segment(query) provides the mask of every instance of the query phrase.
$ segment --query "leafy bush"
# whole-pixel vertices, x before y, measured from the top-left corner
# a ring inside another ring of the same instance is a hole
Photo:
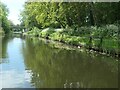
[[[55,32],[55,30],[51,28],[45,28],[47,29],[43,29],[39,34],[39,36],[44,37],[46,37]]]
[[[32,30],[27,32],[27,34],[35,36],[39,36],[39,32],[41,31],[39,28],[35,27],[33,27]]]
[[[57,32],[53,33],[50,35],[50,39],[55,40],[59,40],[60,35],[59,37],[60,33],[55,33]]]
[[[118,32],[118,26],[114,25],[106,25],[106,27],[108,30],[108,31],[107,37],[110,38],[108,37],[117,38]]]

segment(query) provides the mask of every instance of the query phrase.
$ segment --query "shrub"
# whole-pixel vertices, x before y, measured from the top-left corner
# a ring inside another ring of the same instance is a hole
[[[46,37],[55,32],[54,29],[50,28],[45,28],[47,29],[43,29],[39,34],[39,36],[44,37]]]
[[[32,30],[27,32],[27,34],[35,36],[39,36],[39,32],[41,31],[39,28],[35,27],[33,27]]]

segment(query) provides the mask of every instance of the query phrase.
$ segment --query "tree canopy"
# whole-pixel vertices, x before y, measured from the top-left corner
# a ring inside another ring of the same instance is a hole
[[[0,3],[0,19],[1,23],[0,21],[1,24],[0,24],[5,33],[8,33],[10,30],[10,22],[7,17],[9,12],[6,5],[1,2]]]
[[[117,23],[119,20],[120,22],[120,16],[118,12],[120,12],[120,3],[116,2],[106,2],[108,3],[98,2],[95,3],[91,2],[56,2],[28,2],[24,4],[24,9],[21,13],[22,19],[21,17],[22,22],[26,27],[30,27],[30,28],[34,26],[39,28],[54,27],[54,28],[61,27],[65,28],[67,26],[73,27],[78,26],[78,27],[88,25],[88,26],[92,26],[97,25],[97,26],[106,24],[110,24]]]

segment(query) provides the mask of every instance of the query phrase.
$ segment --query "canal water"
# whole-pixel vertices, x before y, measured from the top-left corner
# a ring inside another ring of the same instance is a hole
[[[20,36],[13,36],[11,37],[3,37],[2,40],[2,59],[0,59],[0,65],[1,69],[0,74],[0,82],[1,88],[71,88],[117,88],[118,86],[118,60],[112,57],[110,57],[102,55],[95,53],[90,53],[86,51],[74,48],[60,44],[56,42],[53,42],[36,38],[27,38]]]

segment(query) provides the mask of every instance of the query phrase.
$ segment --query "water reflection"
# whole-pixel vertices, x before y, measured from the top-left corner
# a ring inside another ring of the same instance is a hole
[[[11,36],[13,37],[4,37],[2,41],[2,46],[3,44],[2,51],[2,62],[0,63],[0,67],[2,67],[2,72],[0,72],[0,81],[2,81],[2,83],[0,82],[4,88],[55,88],[84,88],[98,88],[98,87],[102,88],[107,88],[107,87],[111,88],[118,87],[118,64],[115,58],[107,57],[98,54],[90,53],[90,54],[81,50],[81,51],[76,50],[62,44],[59,44],[55,42],[43,41],[41,39],[33,38],[34,39],[29,38],[23,39],[23,37],[15,36]],[[67,50],[64,48],[65,46]]]
[[[97,88],[101,87],[105,88],[109,87],[118,87],[118,66],[117,61],[114,60],[114,58],[104,57],[100,55],[88,54],[85,53],[87,52],[80,52],[75,50],[71,50],[59,49],[53,47],[55,46],[50,43],[49,44],[42,41],[40,41],[37,39],[27,39],[25,44],[23,48],[24,62],[26,66],[26,68],[32,71],[31,83],[37,88],[45,88],[50,87],[48,88],[71,87],[79,87],[77,86],[84,88]],[[66,83],[66,87],[65,85]]]
[[[33,87],[30,82],[31,80],[31,73],[27,72],[27,70],[25,70],[24,61],[22,51],[22,44],[24,41],[23,39],[19,37],[20,38],[16,37],[5,37],[3,38],[2,39],[2,60],[0,65],[1,69],[0,67],[1,70],[0,75],[1,78],[0,79],[1,83],[0,81],[0,88],[27,88],[25,87],[29,88]]]

